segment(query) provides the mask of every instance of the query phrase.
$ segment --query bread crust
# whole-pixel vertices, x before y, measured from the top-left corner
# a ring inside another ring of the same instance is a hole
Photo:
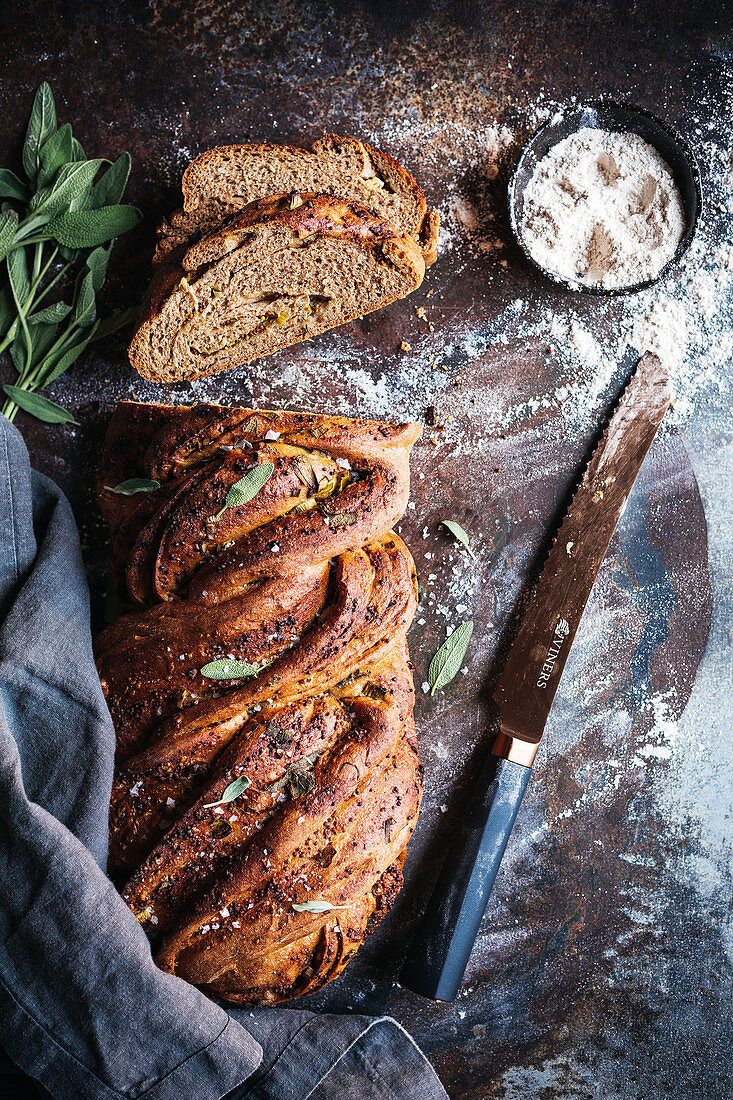
[[[406,507],[409,485],[409,451],[421,428],[305,413],[212,406],[178,407],[121,403],[110,424],[98,477],[99,500],[112,533],[116,574],[126,612],[96,639],[97,666],[119,739],[110,815],[110,866],[133,872],[122,893],[153,941],[159,966],[198,985],[212,996],[240,1004],[270,1003],[313,992],[339,973],[391,904],[399,888],[405,847],[416,822],[422,787],[412,711],[414,698],[406,635],[417,601],[416,575],[409,551],[390,528]],[[249,503],[216,516],[233,478],[265,459],[275,466],[271,479]],[[206,680],[199,671],[206,660],[226,656],[261,666],[258,676],[231,681]],[[136,475],[161,481],[158,493],[125,498],[104,488]],[[229,784],[246,775],[250,786],[230,803],[218,804]],[[292,906],[325,900],[334,908],[317,913]]]
[[[155,257],[156,263],[169,252],[180,246],[195,232],[208,232],[218,220],[230,213],[237,204],[219,199],[202,185],[205,180],[227,178],[223,167],[230,162],[245,162],[248,157],[268,157],[277,149],[278,153],[308,160],[349,149],[362,159],[365,179],[378,179],[375,168],[392,183],[398,182],[411,197],[415,210],[411,223],[403,229],[409,231],[422,250],[425,266],[430,266],[437,257],[437,241],[439,218],[437,211],[428,209],[424,193],[412,175],[392,156],[359,139],[326,133],[309,147],[260,143],[248,143],[220,146],[203,152],[188,165],[182,179],[183,209],[176,212],[159,227],[159,241]],[[368,206],[368,193],[356,197],[362,204]],[[335,189],[324,185],[322,190],[330,192]]]
[[[130,363],[142,376],[157,382],[204,377],[228,368],[219,365],[181,370],[172,362],[173,337],[163,333],[168,315],[183,311],[189,317],[199,305],[191,281],[205,276],[207,268],[240,249],[246,262],[247,247],[271,227],[278,226],[298,240],[313,238],[338,240],[357,251],[368,251],[378,265],[385,265],[404,276],[402,292],[407,293],[421,284],[425,269],[423,254],[410,235],[400,236],[391,224],[355,202],[348,202],[325,193],[280,195],[257,200],[224,220],[194,243],[181,246],[157,266],[142,308],[141,317],[129,348]],[[338,320],[339,325],[393,301],[402,294],[386,292],[376,300],[356,303]],[[276,330],[273,335],[278,341],[273,351],[304,339],[302,334]],[[265,353],[259,350],[242,350],[236,357],[243,364]],[[315,335],[333,325],[315,322],[310,325],[308,335]],[[170,361],[160,350],[169,349]]]

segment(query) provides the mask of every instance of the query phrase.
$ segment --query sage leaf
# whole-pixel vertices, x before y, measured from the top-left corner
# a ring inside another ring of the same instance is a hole
[[[26,185],[15,173],[8,169],[0,169],[0,198],[7,198],[19,200],[25,202],[28,197],[28,190]]]
[[[227,494],[224,505],[213,518],[218,521],[228,509],[241,506],[249,502],[262,488],[274,472],[274,463],[261,463],[254,467],[231,487]]]
[[[106,276],[111,250],[111,243],[105,247],[97,247],[86,257],[86,268],[92,276],[92,284],[95,292],[99,292],[104,282]]]
[[[0,291],[0,338],[4,338],[14,323],[17,315],[12,295],[8,287],[3,287]]]
[[[219,659],[208,663],[200,669],[201,675],[207,678],[224,680],[245,678],[253,676],[260,671],[262,666],[257,666],[233,659]]]
[[[212,803],[204,804],[205,809],[228,803],[235,799],[250,787],[251,783],[250,779],[246,776],[242,776],[231,782],[225,789],[220,799]]]
[[[9,209],[0,214],[0,260],[4,259],[11,249],[18,226],[18,214],[14,211]]]
[[[37,372],[35,381],[39,388],[47,386],[65,372],[79,357],[85,349],[89,341],[88,337],[65,350],[61,348],[53,355],[48,357],[42,369]]]
[[[90,193],[91,208],[96,209],[106,206],[113,206],[119,203],[123,195],[129,176],[131,165],[131,159],[129,153],[125,152],[107,169],[93,186]]]
[[[12,251],[7,258],[7,266],[10,285],[18,310],[22,307],[26,300],[30,291],[30,284],[25,251],[21,247]]]
[[[59,213],[91,186],[93,179],[102,163],[99,159],[80,162],[72,162],[61,167],[52,186],[37,192],[29,204],[29,209],[39,215],[42,211],[45,216]]]
[[[38,173],[37,182],[38,187],[44,187],[51,183],[59,169],[64,165],[72,162],[72,135],[71,126],[67,123],[50,136],[41,149],[40,154],[40,169]]]
[[[28,344],[24,330],[19,327],[10,347],[10,355],[14,366],[18,375],[22,375],[26,368],[30,366],[31,355],[29,353]]]
[[[471,620],[460,624],[439,648],[431,661],[428,672],[428,680],[431,690],[430,695],[434,695],[436,690],[440,690],[454,679],[461,667],[475,626]]]
[[[6,394],[16,405],[37,418],[47,423],[70,423],[78,426],[78,422],[67,410],[39,394],[27,391],[6,383],[3,387]]]
[[[95,342],[114,332],[135,320],[138,313],[137,309],[133,307],[112,315],[98,322],[95,326],[92,334],[90,337],[90,342]]]
[[[35,367],[40,363],[55,341],[57,333],[57,323],[51,322],[38,321],[34,318],[29,321],[29,332],[31,339],[31,354],[30,359],[31,367]],[[24,334],[22,327],[17,335]]]
[[[99,209],[67,211],[52,219],[46,227],[46,232],[65,247],[75,249],[94,247],[105,243],[131,229],[138,224],[142,217],[141,213],[136,207],[124,205],[114,205]]]
[[[454,537],[458,542],[462,544],[474,561],[477,560],[475,555],[470,546],[469,537],[465,531],[456,521],[448,520],[441,520],[441,525],[445,527]]]
[[[121,495],[128,496],[132,496],[141,493],[154,492],[161,488],[161,483],[155,479],[133,478],[125,481],[114,487],[108,486],[104,487],[107,491]]]
[[[358,519],[356,513],[343,512],[327,513],[328,525],[332,528],[336,528],[355,525]]]
[[[140,213],[132,207],[120,205],[130,169],[130,156],[125,152],[112,163],[102,159],[87,160],[85,151],[73,135],[69,123],[58,128],[51,87],[44,83],[35,95],[23,153],[23,163],[30,185],[8,169],[0,169],[0,263],[4,258],[7,278],[0,288],[0,341],[7,348],[20,377],[10,390],[2,410],[11,420],[20,406],[48,421],[72,420],[70,413],[34,394],[62,374],[78,359],[92,339],[100,339],[132,320],[136,312],[127,310],[98,322],[96,300],[106,277],[112,238],[139,222]],[[74,262],[84,256],[84,267],[78,266],[72,301],[47,299],[50,291]],[[24,204],[21,213],[3,198]],[[50,256],[43,248],[48,243],[53,250]],[[61,259],[67,266],[59,271]]]
[[[46,323],[57,324],[64,320],[72,310],[72,306],[62,301],[58,301],[42,309],[31,315],[28,319],[29,324],[38,323]]]
[[[49,84],[45,81],[37,90],[34,100],[22,154],[23,168],[29,180],[34,183],[37,177],[40,161],[40,150],[44,143],[54,132],[57,124],[54,98]]]
[[[348,909],[349,905],[334,905],[324,900],[318,899],[313,900],[300,903],[292,903],[292,909],[299,912],[322,913],[340,909]]]
[[[303,797],[316,787],[316,781],[313,768],[318,758],[318,754],[312,754],[303,757],[287,767],[284,779],[283,786],[287,787],[291,798],[296,799]]]
[[[95,294],[93,273],[85,268],[82,272],[77,283],[77,290],[72,318],[75,324],[80,327],[90,327],[96,319]]]

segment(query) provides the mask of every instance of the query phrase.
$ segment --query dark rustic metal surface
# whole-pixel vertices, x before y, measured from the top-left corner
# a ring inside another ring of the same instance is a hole
[[[395,977],[485,744],[486,687],[503,630],[596,430],[634,359],[626,357],[599,382],[552,326],[569,317],[606,342],[628,321],[629,303],[581,300],[539,281],[507,238],[502,194],[521,142],[558,104],[607,92],[635,101],[679,126],[700,155],[709,206],[685,271],[711,263],[733,209],[723,187],[730,146],[731,90],[726,4],[553,0],[540,4],[247,3],[242,0],[61,4],[32,1],[0,12],[4,62],[0,102],[2,164],[16,158],[32,92],[43,78],[52,81],[61,115],[92,155],[132,152],[131,199],[143,207],[146,222],[115,250],[105,297],[111,308],[136,303],[148,276],[154,224],[177,204],[180,175],[191,155],[218,142],[250,138],[307,143],[327,130],[365,137],[405,160],[445,218],[440,259],[414,297],[297,348],[202,383],[170,389],[141,382],[126,365],[123,339],[102,344],[53,387],[52,396],[77,410],[81,428],[42,426],[18,416],[36,463],[67,490],[80,522],[93,590],[100,593],[107,548],[93,497],[93,470],[113,400],[133,395],[167,402],[209,399],[355,413],[436,420],[414,452],[413,504],[401,526],[422,578],[423,598],[411,638],[419,696],[417,719],[426,771],[426,796],[397,907],[341,979],[310,1001],[311,1007],[391,1013],[408,1027],[431,1057],[453,1098],[725,1098],[733,1097],[731,803],[726,616],[730,614],[730,524],[722,504],[729,425],[719,365],[708,379],[699,338],[677,414],[650,451],[588,605],[461,996],[454,1006],[429,1003],[396,986]],[[470,617],[477,623],[465,674],[432,700],[419,687],[447,624]],[[440,518],[455,518],[471,533],[477,566],[438,527]],[[717,315],[730,318],[730,280],[721,261],[713,273]]]

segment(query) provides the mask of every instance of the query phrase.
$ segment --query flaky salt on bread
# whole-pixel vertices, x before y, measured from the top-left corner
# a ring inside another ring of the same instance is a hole
[[[357,139],[326,134],[309,149],[268,144],[241,144],[218,147],[203,153],[188,166],[182,180],[183,207],[161,226],[156,261],[183,244],[195,233],[212,231],[218,221],[257,199],[287,192],[326,192],[361,204],[374,213],[391,222],[401,235],[409,234],[419,243],[427,267],[436,259],[438,213],[428,210],[423,192],[412,176],[391,156]]]
[[[410,293],[422,283],[425,267],[422,252],[410,234],[401,235],[391,223],[357,204],[325,194],[290,194],[259,200],[228,218],[190,247],[179,246],[156,271],[139,324],[129,349],[130,362],[141,375],[158,383],[205,377],[278,350],[370,312]]]

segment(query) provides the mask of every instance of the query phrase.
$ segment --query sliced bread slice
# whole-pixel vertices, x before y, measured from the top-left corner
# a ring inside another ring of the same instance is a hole
[[[181,246],[156,270],[143,313],[129,349],[130,362],[141,375],[159,383],[205,377],[278,350],[370,312],[410,293],[422,283],[425,267],[421,250],[410,235],[401,235],[390,223],[357,204],[324,194],[279,195],[250,204],[189,247]]]
[[[410,234],[419,242],[427,267],[436,259],[438,213],[428,210],[423,192],[412,176],[391,156],[357,139],[326,134],[309,149],[268,144],[247,144],[218,147],[203,153],[188,166],[182,179],[183,207],[161,226],[156,260],[180,246],[196,232],[210,232],[221,219],[259,198],[290,192],[326,192],[359,203],[388,221],[403,235]]]

